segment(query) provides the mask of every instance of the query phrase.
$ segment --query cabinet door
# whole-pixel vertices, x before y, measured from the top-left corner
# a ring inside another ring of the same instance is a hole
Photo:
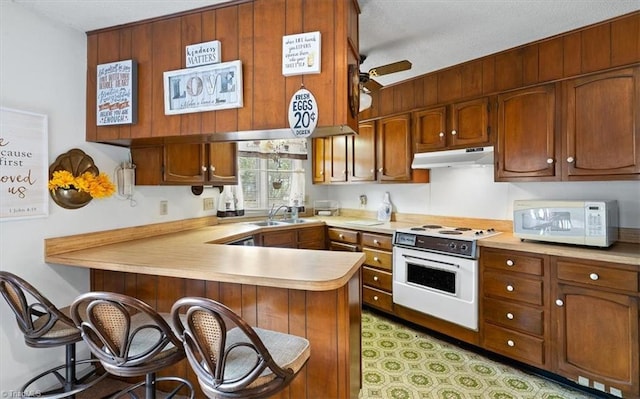
[[[328,183],[326,171],[327,169],[326,165],[330,160],[331,154],[329,150],[330,140],[329,138],[324,137],[322,138],[316,138],[312,139],[312,180],[313,184]]]
[[[443,149],[447,146],[446,133],[446,107],[439,107],[432,109],[416,112],[413,117],[414,149],[416,153],[425,152]]]
[[[563,177],[568,180],[588,180],[593,177],[624,178],[638,178],[640,173],[640,68],[630,68],[612,72],[600,74],[570,81],[566,85],[567,106],[566,110],[565,147]]]
[[[232,185],[238,183],[237,170],[237,144],[234,142],[207,143],[208,151],[208,183],[214,183]]]
[[[347,136],[334,136],[329,139],[331,144],[330,181],[333,182],[346,182],[347,176]]]
[[[556,143],[555,86],[552,84],[508,93],[498,96],[497,151],[497,168],[496,181],[522,180],[524,178],[535,178],[535,180],[556,180],[560,178],[557,160],[560,155]]]
[[[567,285],[558,283],[557,298],[555,307],[557,324],[557,373],[577,381],[578,377],[588,378],[593,389],[593,382],[604,384],[608,393],[612,387],[637,396],[639,383],[638,362],[638,299],[634,297]]]
[[[362,123],[359,126],[359,133],[356,135],[347,136],[348,181],[375,181],[376,176],[375,171],[375,121]]]
[[[181,144],[174,143],[164,145],[164,159],[163,182],[168,183],[201,184],[205,182],[205,177],[207,169],[205,155],[205,144]]]
[[[489,123],[488,98],[484,98],[455,104],[452,107],[452,116],[451,129],[448,139],[451,147],[475,145],[481,145],[489,143]]]
[[[410,166],[412,159],[411,143],[410,120],[409,114],[406,114],[397,116],[381,119],[378,126],[378,138],[377,136],[378,152],[377,162],[378,170],[378,179],[381,181],[409,181],[411,178],[411,171]]]

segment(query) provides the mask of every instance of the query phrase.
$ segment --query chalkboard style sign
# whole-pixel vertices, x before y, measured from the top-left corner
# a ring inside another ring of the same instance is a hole
[[[132,124],[137,123],[137,63],[133,60],[124,60],[105,64],[97,65],[97,126],[113,125]]]

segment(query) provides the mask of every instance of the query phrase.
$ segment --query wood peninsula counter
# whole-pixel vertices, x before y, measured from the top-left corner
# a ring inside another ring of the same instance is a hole
[[[196,220],[187,223],[179,222],[114,230],[45,240],[45,262],[91,269],[91,290],[119,292],[139,298],[162,312],[168,312],[175,301],[183,296],[200,296],[215,299],[227,305],[254,326],[304,336],[311,342],[311,356],[305,368],[280,398],[357,398],[361,385],[361,320],[360,267],[364,260],[364,254],[296,249],[235,246],[215,244],[260,232],[259,228],[249,224],[203,225],[208,223]],[[166,373],[183,375],[195,382],[196,378],[186,363],[182,363]]]

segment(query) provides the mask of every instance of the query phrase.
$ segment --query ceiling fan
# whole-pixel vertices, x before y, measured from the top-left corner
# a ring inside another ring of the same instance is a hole
[[[371,107],[372,101],[370,94],[372,91],[376,91],[383,87],[381,84],[373,79],[376,77],[411,69],[412,65],[410,61],[406,60],[400,61],[372,68],[367,72],[359,71],[359,89],[360,93],[359,98],[359,113]],[[366,58],[366,55],[360,55],[360,64],[362,64]]]

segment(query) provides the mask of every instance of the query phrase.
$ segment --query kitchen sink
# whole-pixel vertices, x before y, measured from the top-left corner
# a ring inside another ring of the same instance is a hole
[[[267,221],[251,222],[249,223],[258,226],[264,227],[269,226],[274,226],[283,225],[287,224],[280,221],[266,220]]]
[[[307,221],[308,220],[300,219],[284,219],[279,221],[279,222],[284,223],[293,224],[306,223]]]

